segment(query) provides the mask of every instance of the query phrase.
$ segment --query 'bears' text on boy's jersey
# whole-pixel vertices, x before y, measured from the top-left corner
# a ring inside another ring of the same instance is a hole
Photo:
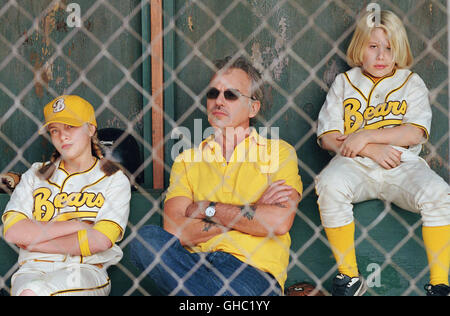
[[[412,124],[423,129],[427,139],[429,135],[432,115],[428,97],[428,91],[422,79],[416,74],[406,69],[396,69],[392,75],[382,78],[377,81],[363,73],[361,69],[357,67],[337,76],[327,95],[326,100],[319,115],[317,136],[319,140],[323,134],[334,131],[338,131],[344,134],[349,134],[362,129],[376,129],[395,126],[403,124]],[[421,149],[421,144],[408,148],[412,153],[419,154]]]

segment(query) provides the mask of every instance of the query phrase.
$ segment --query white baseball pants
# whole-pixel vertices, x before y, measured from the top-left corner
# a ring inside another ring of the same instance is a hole
[[[374,199],[379,199],[393,203],[403,209],[422,214],[423,226],[441,226],[450,225],[450,192],[449,185],[437,174],[433,171],[423,159],[410,153],[404,152],[402,156],[402,162],[398,167],[388,170],[383,168],[369,158],[358,157],[354,158],[335,156],[315,179],[318,202],[323,227],[332,228],[344,226],[353,222],[353,203]]]

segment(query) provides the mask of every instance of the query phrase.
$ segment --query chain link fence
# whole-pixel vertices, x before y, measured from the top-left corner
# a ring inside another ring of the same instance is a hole
[[[317,146],[315,133],[318,114],[330,85],[337,74],[346,70],[345,53],[355,26],[356,18],[372,1],[334,0],[233,0],[227,1],[205,0],[162,0],[163,10],[157,13],[157,1],[119,0],[49,1],[0,0],[0,148],[2,153],[0,172],[24,172],[33,162],[48,160],[53,149],[47,137],[40,136],[37,131],[43,120],[42,107],[60,94],[77,94],[89,100],[95,107],[99,128],[117,128],[134,137],[138,143],[140,164],[132,176],[134,187],[130,219],[125,237],[120,244],[125,254],[124,260],[110,270],[113,295],[153,295],[154,284],[127,261],[128,246],[139,228],[148,223],[161,224],[162,203],[174,157],[174,146],[180,145],[179,130],[184,127],[182,145],[188,147],[198,145],[207,127],[205,100],[206,88],[214,69],[213,61],[228,55],[241,54],[251,60],[264,73],[266,98],[256,123],[257,127],[279,127],[279,137],[296,147],[304,191],[291,232],[292,241],[286,286],[305,280],[314,283],[326,292],[336,272],[336,267],[319,219],[313,180],[331,157]],[[405,212],[388,203],[370,201],[356,207],[357,233],[356,243],[358,260],[369,283],[369,295],[421,295],[429,273],[420,232],[421,222],[419,216]],[[449,95],[448,2],[443,0],[378,1],[381,9],[389,9],[401,16],[408,32],[415,59],[412,69],[420,74],[429,87],[433,114],[433,122],[430,140],[424,147],[422,155],[434,170],[449,182]],[[0,288],[9,291],[11,275],[17,270],[17,247],[0,240]],[[4,207],[10,196],[7,191],[0,198]],[[158,16],[162,17],[162,26],[158,28]]]

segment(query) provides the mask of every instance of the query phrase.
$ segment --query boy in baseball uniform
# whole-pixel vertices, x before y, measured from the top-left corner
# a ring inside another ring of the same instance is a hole
[[[380,199],[394,203],[404,209],[420,213],[423,221],[423,237],[430,268],[430,283],[425,286],[427,295],[446,295],[450,294],[448,278],[450,255],[450,206],[449,185],[433,171],[419,155],[422,146],[429,138],[432,112],[430,108],[428,91],[422,79],[416,74],[407,69],[412,63],[413,59],[405,29],[400,19],[390,11],[382,11],[380,24],[369,23],[369,12],[360,19],[347,52],[348,62],[352,69],[337,76],[329,91],[318,118],[318,142],[321,147],[336,154],[329,164],[316,178],[316,188],[321,219],[338,266],[339,273],[333,281],[332,295],[349,296],[362,295],[367,288],[358,271],[354,242],[354,232],[353,203],[374,199]]]
[[[48,296],[63,295],[108,295],[112,287],[105,268],[120,261],[123,254],[116,242],[122,238],[128,220],[131,191],[129,180],[118,166],[104,158],[100,149],[96,135],[97,126],[94,110],[91,104],[78,96],[68,95],[56,98],[44,107],[45,124],[41,131],[48,131],[56,150],[48,163],[34,163],[22,178],[12,195],[2,217],[4,228],[3,234],[6,240],[20,247],[18,262],[21,268],[12,276],[11,294]]]

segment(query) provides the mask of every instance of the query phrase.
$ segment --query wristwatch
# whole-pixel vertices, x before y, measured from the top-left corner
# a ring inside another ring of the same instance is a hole
[[[211,202],[209,206],[205,209],[205,214],[207,218],[212,218],[215,214],[216,213],[215,204],[217,203]]]

